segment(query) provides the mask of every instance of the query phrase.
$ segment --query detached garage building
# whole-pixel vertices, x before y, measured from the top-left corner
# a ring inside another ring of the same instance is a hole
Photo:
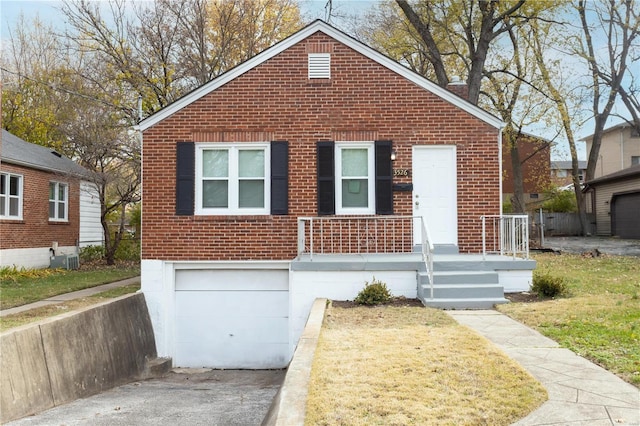
[[[584,191],[591,195],[591,207],[596,216],[596,231],[598,235],[608,235],[631,239],[640,239],[640,191],[640,165],[635,165],[622,170],[587,182]]]

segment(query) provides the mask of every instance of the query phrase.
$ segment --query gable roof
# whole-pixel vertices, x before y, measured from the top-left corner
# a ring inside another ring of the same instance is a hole
[[[2,129],[0,156],[2,162],[13,164],[56,173],[71,174],[79,177],[88,176],[89,172],[84,168],[73,161],[61,155],[52,149],[25,141],[7,131]]]
[[[624,122],[617,124],[607,128],[603,129],[603,134],[607,134],[616,130],[621,129],[630,128],[634,127],[629,123],[627,122]],[[594,135],[595,134],[591,134],[589,135],[584,137],[580,139],[578,140],[586,142],[593,139]]]
[[[572,161],[551,161],[551,167],[552,169],[563,170],[568,170],[572,169]],[[578,166],[579,170],[586,169],[587,165],[586,161],[582,160],[578,161]]]
[[[143,120],[136,126],[137,130],[143,131],[156,124],[211,92],[254,68],[273,57],[316,33],[321,32],[405,78],[413,83],[461,109],[492,126],[499,129],[503,127],[503,121],[488,112],[447,90],[361,42],[321,20],[317,20],[297,32],[248,60],[189,93]]]
[[[640,163],[639,165],[635,165],[601,177],[594,179],[590,181],[586,182],[587,187],[592,186],[596,186],[600,184],[612,181],[630,179],[635,177],[640,178]]]

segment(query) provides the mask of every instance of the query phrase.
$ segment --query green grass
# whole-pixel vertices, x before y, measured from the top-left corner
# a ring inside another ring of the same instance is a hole
[[[12,315],[0,318],[0,332],[16,327],[41,320],[73,310],[79,309],[114,298],[127,294],[135,292],[140,289],[140,284],[131,284],[131,285],[120,287],[102,292],[89,297],[58,303]]]
[[[96,286],[140,275],[139,267],[129,265],[125,267],[104,267],[99,269],[71,271],[61,270],[17,270],[13,268],[3,268],[0,272],[0,309],[6,309],[46,299],[53,296]]]
[[[640,257],[606,256],[591,258],[568,254],[558,255],[545,254],[536,256],[539,272],[562,277],[567,281],[568,296],[535,303],[515,303],[498,306],[499,310],[528,325],[535,328],[561,345],[589,359],[640,388]]]

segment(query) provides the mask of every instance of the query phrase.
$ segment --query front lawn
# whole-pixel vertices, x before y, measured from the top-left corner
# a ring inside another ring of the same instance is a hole
[[[137,276],[141,273],[138,264],[126,264],[90,269],[75,270],[69,271],[60,269],[52,270],[47,269],[39,270],[18,270],[14,268],[0,268],[0,309],[6,309],[46,299],[50,297]]]
[[[530,413],[547,399],[546,391],[532,376],[488,341],[465,327],[459,325],[442,311],[418,306],[398,307],[394,306],[343,308],[330,306],[327,311],[313,363],[305,425],[387,425],[474,424],[508,425]]]
[[[568,254],[542,254],[534,256],[538,264],[536,273],[545,273],[566,279],[568,294],[564,297],[532,303],[512,303],[498,306],[498,310],[536,329],[565,347],[613,372],[632,384],[640,387],[640,258],[620,256],[602,256],[594,258]]]

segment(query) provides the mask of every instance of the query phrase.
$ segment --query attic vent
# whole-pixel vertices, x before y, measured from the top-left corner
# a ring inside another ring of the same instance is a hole
[[[329,53],[309,53],[308,56],[308,75],[309,79],[329,79],[331,75],[330,71],[331,57]]]
[[[62,156],[61,154],[54,150],[55,151],[51,151],[51,154],[55,155],[57,157],[61,158]]]

